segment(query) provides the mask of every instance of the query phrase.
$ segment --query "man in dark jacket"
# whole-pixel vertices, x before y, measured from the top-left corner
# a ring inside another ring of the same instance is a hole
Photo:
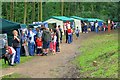
[[[51,34],[49,30],[47,29],[49,28],[44,28],[43,31],[42,35],[43,47],[43,55],[47,55],[49,50],[50,43],[51,39]]]
[[[62,33],[63,33],[61,28],[60,25],[58,26],[60,33],[60,43],[62,43]]]
[[[57,38],[56,43],[56,52],[60,52],[60,47],[59,49],[60,43],[60,32],[58,27],[56,27],[56,34]]]

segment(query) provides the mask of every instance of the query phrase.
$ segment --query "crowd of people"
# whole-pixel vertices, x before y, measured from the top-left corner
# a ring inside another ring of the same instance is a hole
[[[97,33],[100,31],[104,31],[108,30],[109,31],[116,28],[115,23],[112,21],[108,22],[108,24],[107,24],[104,22],[100,22],[96,20],[95,22],[91,21],[93,22],[84,22],[86,21],[82,22],[82,31],[83,33],[87,33],[91,31],[95,31]],[[107,25],[108,25],[108,26],[107,27]]]
[[[20,35],[17,30],[13,30],[13,33],[12,46],[8,46],[8,45],[5,46],[6,50],[6,54],[4,55],[10,55],[10,57],[9,57],[11,62],[10,63],[11,67],[12,66],[15,64],[19,64],[20,62],[20,57],[21,55],[28,56],[46,56],[49,54],[47,53],[52,53],[54,55],[60,52],[60,45],[62,42],[63,37],[62,36],[63,32],[60,25],[58,26],[53,26],[55,27],[50,29],[48,28],[47,28],[42,25],[41,27],[37,27],[35,31],[36,31],[35,33],[34,30],[31,28],[26,29],[28,30],[22,30]],[[72,35],[73,35],[73,31],[71,27],[67,27],[67,30],[65,31],[66,39],[66,43],[71,44],[73,40]],[[79,37],[79,30],[77,27],[75,34],[76,32],[77,37]]]
[[[50,53],[52,53],[54,55],[60,52],[60,45],[63,41],[63,32],[60,25],[58,26],[53,26],[55,27],[48,29],[50,28],[47,28],[42,25],[40,26],[42,27],[37,27],[35,31],[36,31],[35,33],[34,30],[31,28],[26,29],[28,30],[22,30],[20,35],[17,30],[13,30],[13,33],[12,46],[8,46],[8,45],[5,46],[6,50],[6,54],[4,55],[10,55],[10,65],[13,66],[15,64],[19,64],[20,62],[20,57],[21,55],[28,56],[46,56]],[[74,33],[76,34],[76,38],[77,40],[80,36],[80,31],[78,27],[74,30],[71,26],[67,26],[65,31],[64,31],[66,42],[66,43],[71,44],[73,41],[73,35]],[[98,25],[98,21],[94,22],[89,23],[89,25],[85,22],[83,22],[83,24],[82,29],[83,33],[88,33],[88,31],[95,31],[97,34],[100,29],[99,28],[100,26]],[[108,30],[108,32],[112,29],[114,28],[114,23],[112,23],[114,22],[110,23],[109,22],[108,27],[104,22],[101,27],[104,30],[102,31],[106,31],[107,28]]]

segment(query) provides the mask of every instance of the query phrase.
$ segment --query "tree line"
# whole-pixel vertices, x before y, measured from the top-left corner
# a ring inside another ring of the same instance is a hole
[[[34,21],[43,21],[47,19],[51,16],[78,16],[88,18],[99,18],[105,21],[108,19],[111,19],[115,21],[119,21],[120,17],[119,10],[120,12],[120,7],[118,2],[2,2],[2,18],[3,18],[16,22],[24,24],[30,24]]]

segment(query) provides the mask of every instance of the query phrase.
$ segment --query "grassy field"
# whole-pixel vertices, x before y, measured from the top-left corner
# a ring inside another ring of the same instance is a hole
[[[14,80],[16,78],[30,78],[30,77],[22,75],[23,74],[14,73],[13,74],[4,76],[3,78],[2,76],[2,80]]]
[[[34,57],[30,56],[27,56],[29,57],[21,57],[20,60],[20,64],[26,62]],[[7,64],[5,64],[3,59],[1,60],[0,61],[0,66],[2,64],[1,68],[6,68],[11,67]],[[15,64],[15,66],[16,66],[16,65]]]
[[[101,35],[95,36],[82,42],[81,44],[81,48],[79,49],[81,53],[73,62],[75,63],[80,70],[80,76],[82,77],[99,78],[118,78],[118,34],[116,30],[114,33],[108,34],[108,33]]]

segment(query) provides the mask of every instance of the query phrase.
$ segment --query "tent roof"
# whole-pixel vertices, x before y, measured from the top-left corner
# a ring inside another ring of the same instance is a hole
[[[64,22],[68,21],[73,22],[74,20],[68,17],[62,16],[52,16],[49,18],[51,18],[63,21]]]
[[[76,19],[86,21],[87,19],[80,17],[76,16],[72,16],[70,17]]]
[[[0,25],[1,23],[0,28],[3,30],[8,29],[6,30],[12,29],[16,29],[20,28],[20,24],[18,23],[13,22],[5,19],[0,18]]]
[[[21,28],[26,28],[26,24],[20,24]]]
[[[48,24],[47,22],[39,22],[41,23],[33,24],[32,24],[27,25],[31,28],[33,28],[35,26]]]
[[[28,26],[30,27],[37,26],[39,25],[37,24],[29,24]]]
[[[91,21],[95,22],[96,20],[100,22],[105,22],[103,20],[95,18],[84,18],[87,19],[88,22],[93,22]]]

